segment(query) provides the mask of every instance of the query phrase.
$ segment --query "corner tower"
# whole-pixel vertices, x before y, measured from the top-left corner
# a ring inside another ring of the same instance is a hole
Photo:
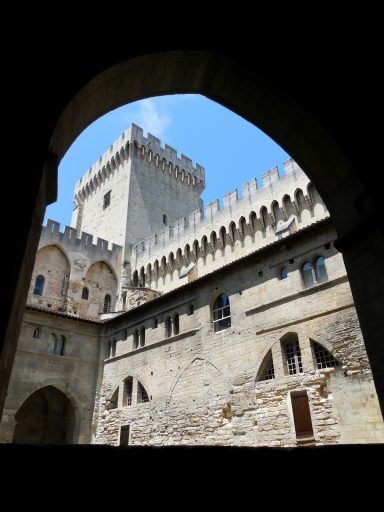
[[[151,134],[144,138],[143,129],[132,123],[90,169],[82,177],[75,185],[74,198],[75,204],[71,226],[124,247],[124,259],[130,259],[131,246],[136,244],[202,207],[200,196],[205,186],[205,170],[198,164],[192,168],[192,160],[184,155],[178,157],[176,150],[166,144],[162,148],[159,139]]]

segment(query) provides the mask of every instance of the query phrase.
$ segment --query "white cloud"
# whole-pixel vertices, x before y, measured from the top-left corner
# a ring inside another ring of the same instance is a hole
[[[158,137],[161,137],[167,127],[172,121],[171,117],[164,113],[165,112],[160,112],[158,106],[153,99],[147,99],[140,101],[139,106],[139,111],[132,116],[134,122],[141,127],[146,131]]]

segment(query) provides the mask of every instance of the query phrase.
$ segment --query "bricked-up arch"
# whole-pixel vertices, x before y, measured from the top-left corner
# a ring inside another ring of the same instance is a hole
[[[17,234],[17,249],[14,253],[14,264],[7,277],[4,314],[0,334],[4,345],[2,375],[4,382],[0,398],[3,403],[11,369],[22,312],[18,305],[25,300],[33,266],[34,252],[37,246],[45,206],[55,200],[55,185],[57,164],[75,139],[90,123],[111,110],[127,103],[151,96],[178,93],[199,93],[229,108],[261,129],[287,151],[309,175],[333,217],[339,238],[337,246],[343,253],[373,373],[381,402],[384,408],[384,351],[382,345],[382,313],[384,306],[384,236],[382,228],[377,189],[368,176],[363,143],[360,149],[350,142],[348,134],[354,135],[343,119],[344,109],[335,109],[337,96],[330,94],[334,87],[342,91],[345,70],[338,74],[341,86],[326,66],[328,60],[334,58],[329,52],[323,61],[326,67],[321,79],[327,82],[328,96],[316,95],[311,80],[306,81],[308,70],[298,64],[292,80],[282,81],[278,62],[273,73],[265,73],[259,64],[260,54],[244,50],[223,52],[187,51],[126,50],[117,57],[113,52],[106,57],[82,69],[82,76],[69,72],[70,82],[61,83],[61,95],[50,97],[46,110],[41,113],[41,130],[28,141],[32,151],[28,193],[24,197],[31,199],[24,205],[26,220]],[[37,76],[37,88],[25,95],[27,101],[39,90],[43,96],[48,77],[57,76],[62,62],[59,55],[55,62],[40,62],[43,73]],[[366,102],[373,106],[378,96],[363,96],[358,88],[359,77],[355,69],[349,69],[349,77],[358,77],[357,81],[346,78],[344,83],[354,87],[356,92],[357,113],[363,122]],[[66,56],[66,62],[71,70],[71,56]],[[18,178],[10,176],[11,188]],[[56,70],[56,75],[51,72],[52,63]],[[62,111],[60,118],[56,119],[56,113]],[[71,55],[76,60],[77,50]]]
[[[88,311],[88,315],[94,316],[103,311],[106,296],[110,296],[110,311],[113,311],[117,288],[117,280],[111,267],[103,261],[98,261],[89,267],[86,273],[84,284],[89,290]]]
[[[231,383],[222,374],[214,364],[202,358],[194,358],[180,372],[171,390],[170,403],[173,405],[187,406],[203,404],[207,405],[224,404],[228,401],[232,387]]]
[[[69,444],[73,442],[73,436],[75,421],[75,416],[73,407],[69,399],[60,391],[52,386],[47,386],[36,391],[26,400],[17,412],[15,417],[16,421],[16,425],[13,438],[13,443],[34,444]]]
[[[44,279],[44,287],[41,295],[44,301],[51,303],[56,306],[60,306],[64,299],[65,295],[65,288],[62,284],[68,280],[70,273],[70,263],[67,257],[60,248],[54,245],[50,245],[42,248],[36,253],[36,261],[31,282],[30,291],[33,294],[35,286],[36,277],[41,275]]]

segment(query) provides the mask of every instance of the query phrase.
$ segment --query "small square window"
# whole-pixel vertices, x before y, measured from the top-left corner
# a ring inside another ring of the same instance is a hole
[[[103,209],[104,209],[110,205],[110,201],[111,191],[110,191],[104,195],[103,204]]]

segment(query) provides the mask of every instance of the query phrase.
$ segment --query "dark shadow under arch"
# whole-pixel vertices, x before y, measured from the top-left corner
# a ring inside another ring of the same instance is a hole
[[[26,399],[18,411],[15,416],[16,424],[13,439],[13,443],[32,444],[71,444],[73,440],[75,421],[74,409],[69,399],[63,393],[53,386],[47,386],[36,391]]]

